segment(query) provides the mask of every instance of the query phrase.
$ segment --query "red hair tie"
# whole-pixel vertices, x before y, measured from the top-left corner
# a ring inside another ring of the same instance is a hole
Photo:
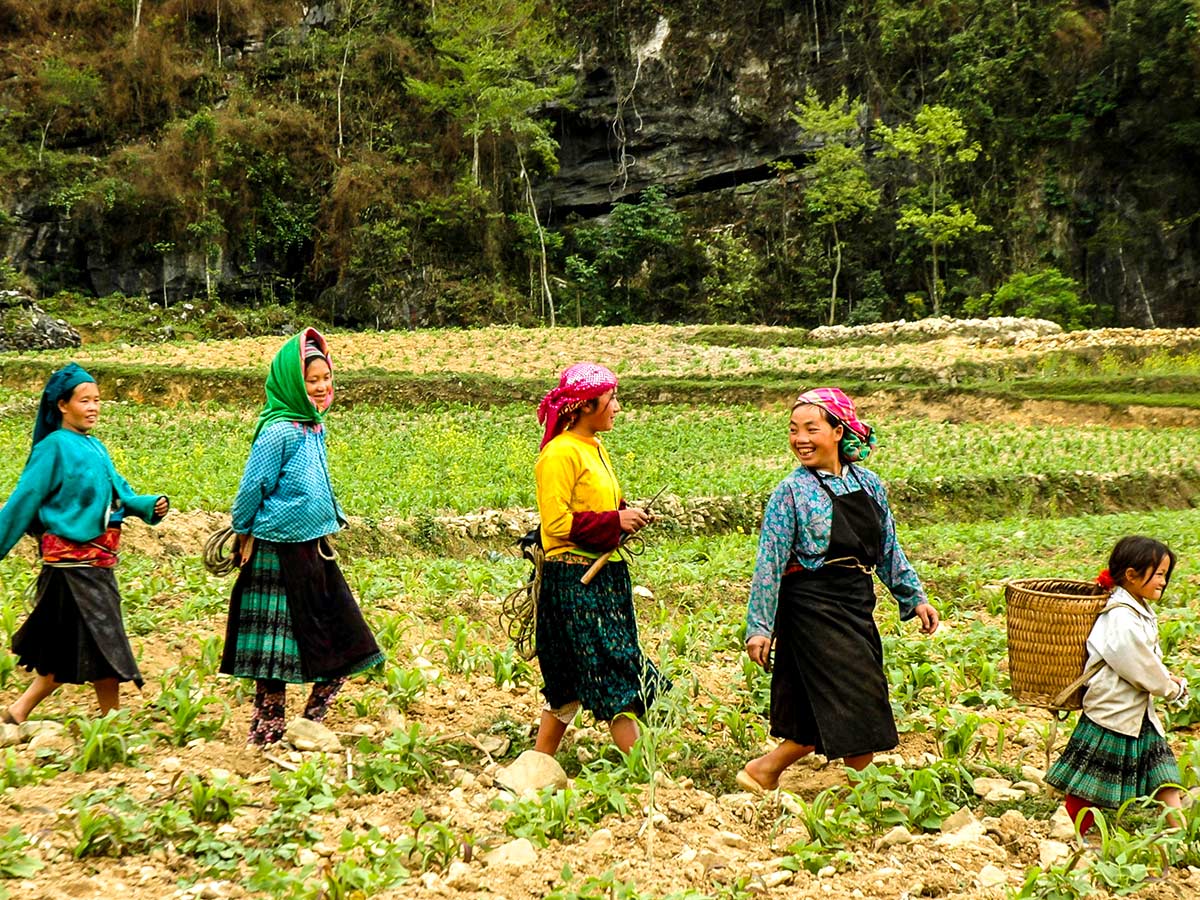
[[[1096,584],[1106,590],[1112,590],[1117,585],[1106,567],[1099,573],[1096,579]]]

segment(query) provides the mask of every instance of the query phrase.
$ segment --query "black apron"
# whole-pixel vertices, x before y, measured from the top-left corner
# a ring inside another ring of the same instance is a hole
[[[862,488],[840,496],[834,494],[816,472],[810,471],[833,503],[830,543],[821,569],[792,571],[782,579],[775,629],[776,646],[771,689],[771,735],[813,747],[831,759],[889,750],[899,743],[882,664],[882,643],[873,616],[875,601],[871,572],[880,559],[882,550],[882,509]]]
[[[12,647],[20,665],[39,674],[52,674],[59,683],[82,684],[115,677],[120,682],[132,681],[141,689],[143,679],[124,628],[120,599],[113,567],[60,567],[44,565],[38,577],[36,605],[21,628],[12,635]]]

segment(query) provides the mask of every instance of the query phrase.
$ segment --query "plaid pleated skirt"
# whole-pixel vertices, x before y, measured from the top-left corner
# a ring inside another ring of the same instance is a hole
[[[1081,713],[1079,720],[1062,754],[1046,775],[1046,782],[1056,788],[1102,808],[1116,808],[1129,799],[1153,796],[1163,785],[1180,783],[1180,773],[1174,756],[1165,740],[1152,726],[1148,716],[1144,718],[1138,737],[1133,738],[1100,726]]]
[[[312,571],[293,573],[293,580],[325,584],[331,612],[326,616],[325,636],[337,640],[339,626],[347,626],[348,638],[340,642],[341,658],[305,661],[288,597],[287,580],[281,566],[280,552],[285,546],[259,540],[234,589],[221,672],[233,676],[290,683],[325,682],[369,669],[385,659],[366,628],[349,591],[333,560],[324,560],[311,553],[301,558]]]
[[[587,586],[579,581],[588,566],[550,560],[545,561],[538,605],[536,632],[537,655],[544,682],[543,693],[552,709],[577,700],[600,721],[607,721],[626,711],[641,714],[658,695],[669,690],[672,684],[643,653],[639,644],[628,563],[610,560]]]

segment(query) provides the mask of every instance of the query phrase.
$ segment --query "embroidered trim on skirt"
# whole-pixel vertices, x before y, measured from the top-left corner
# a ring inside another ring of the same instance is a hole
[[[224,674],[261,680],[274,680],[288,683],[325,682],[366,670],[383,661],[384,656],[371,641],[374,652],[352,663],[346,671],[332,671],[307,674],[293,627],[293,617],[289,606],[285,575],[281,568],[279,550],[272,542],[257,540],[247,571],[240,575],[233,591],[225,649],[220,670]],[[323,560],[322,565],[336,567],[336,562]],[[344,580],[338,579],[338,586],[344,586]],[[348,598],[338,597],[343,604]]]
[[[1180,783],[1180,773],[1175,758],[1166,741],[1152,726],[1148,716],[1144,718],[1139,736],[1135,738],[1104,728],[1082,714],[1062,754],[1046,775],[1045,782],[1062,791],[1104,808],[1116,808],[1129,799],[1152,796],[1165,784]]]
[[[579,582],[585,566],[559,562],[552,558],[545,561],[538,610],[536,645],[544,685],[542,693],[553,710],[577,700],[601,722],[628,711],[641,715],[659,694],[670,690],[671,684],[645,655],[639,645],[628,563],[609,561],[588,586]]]
[[[140,689],[143,680],[124,627],[119,592],[112,568],[91,566],[64,568],[44,566],[38,576],[35,608],[12,638],[12,648],[20,666],[43,675],[52,674],[60,683],[83,684],[109,678],[122,682],[133,681]]]

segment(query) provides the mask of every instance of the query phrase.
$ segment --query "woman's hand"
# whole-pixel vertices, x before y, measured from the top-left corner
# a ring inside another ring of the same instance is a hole
[[[921,623],[921,632],[924,634],[932,634],[937,630],[940,620],[939,614],[935,608],[929,603],[922,603],[915,608],[915,612]]]
[[[157,500],[154,507],[154,514],[159,518],[165,517],[170,507],[168,498],[165,496],[160,496]]]
[[[630,507],[618,511],[619,516],[620,526],[622,531],[630,534],[635,533],[648,524],[650,520],[650,516],[643,510]]]
[[[771,641],[769,637],[758,635],[748,639],[746,643],[746,652],[751,660],[765,669],[769,657]]]
[[[236,547],[234,553],[234,558],[239,568],[244,566],[249,560],[252,549],[252,542],[253,538],[248,534],[238,534]]]

